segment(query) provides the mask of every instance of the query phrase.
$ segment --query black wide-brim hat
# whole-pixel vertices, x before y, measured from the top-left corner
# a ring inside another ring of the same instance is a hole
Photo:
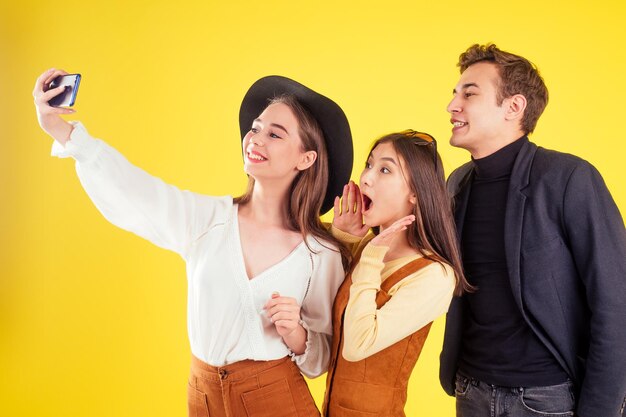
[[[280,76],[267,76],[255,82],[250,88],[243,99],[240,110],[239,121],[242,140],[252,126],[253,122],[263,111],[268,105],[270,100],[280,95],[292,95],[317,120],[323,132],[327,150],[328,157],[329,179],[326,194],[322,205],[320,214],[324,214],[333,207],[335,196],[341,196],[345,184],[349,181],[353,164],[353,147],[350,127],[347,119],[342,109],[332,100],[291,79]]]

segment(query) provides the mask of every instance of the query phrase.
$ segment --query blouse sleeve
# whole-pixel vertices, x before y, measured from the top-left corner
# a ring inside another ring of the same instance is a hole
[[[388,248],[369,245],[363,251],[361,258],[352,275],[352,284],[344,319],[344,340],[343,357],[349,361],[359,361],[388,347],[417,331],[447,311],[453,294],[455,282],[454,273],[450,266],[433,263],[404,278],[390,290],[391,299],[378,310],[376,303],[376,295],[381,285],[381,273],[384,266],[383,260]]]
[[[332,307],[336,293],[344,278],[344,272],[340,253],[335,249],[330,249],[318,244],[314,248],[317,253],[312,253],[313,269],[309,290],[303,302],[301,309],[301,316],[302,324],[307,332],[306,350],[302,355],[294,355],[293,359],[304,375],[311,378],[316,377],[327,371],[330,355],[330,346],[332,335]]]
[[[73,123],[74,127],[69,140],[64,147],[56,141],[53,145],[52,155],[64,158],[71,157],[76,160],[76,169],[80,182],[90,198],[105,218],[118,227],[132,232],[150,241],[158,246],[179,253],[184,259],[192,242],[213,224],[223,221],[233,200],[224,196],[220,198],[204,196],[180,190],[134,166],[117,151],[102,141],[91,137],[81,123]]]

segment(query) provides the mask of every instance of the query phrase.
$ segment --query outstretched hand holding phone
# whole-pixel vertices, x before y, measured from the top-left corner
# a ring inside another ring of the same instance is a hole
[[[65,71],[57,69],[50,69],[39,76],[34,87],[33,94],[39,123],[43,130],[51,136],[58,142],[63,145],[68,141],[73,128],[71,124],[64,120],[59,115],[76,113],[73,109],[61,107],[54,107],[50,105],[49,101],[66,91],[66,85],[61,85],[55,88],[48,88],[53,80],[59,76],[68,75]]]
[[[81,78],[81,74],[69,74],[65,75],[60,75],[53,79],[47,87],[48,90],[63,86],[64,88],[63,92],[49,100],[49,104],[54,107],[70,107],[74,105],[76,98]]]

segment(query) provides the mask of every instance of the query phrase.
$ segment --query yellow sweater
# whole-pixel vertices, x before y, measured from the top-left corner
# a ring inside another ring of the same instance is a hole
[[[388,291],[391,299],[378,311],[375,300],[382,281],[409,262],[422,256],[418,254],[404,257],[387,262],[383,262],[384,257],[389,248],[368,244],[374,236],[371,232],[363,238],[348,234],[332,226],[333,235],[346,244],[354,254],[364,247],[360,259],[353,272],[349,299],[344,318],[344,346],[342,354],[347,361],[359,361],[388,347],[414,333],[447,311],[452,298],[455,284],[454,273],[448,264],[433,263],[402,280]]]

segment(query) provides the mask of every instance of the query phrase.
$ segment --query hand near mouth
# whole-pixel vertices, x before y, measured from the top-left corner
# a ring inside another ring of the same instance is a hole
[[[358,186],[352,180],[344,186],[342,197],[336,197],[334,203],[334,211],[333,226],[343,232],[356,236],[362,237],[366,235],[370,227],[363,223],[362,206],[362,197]]]
[[[369,243],[375,246],[383,246],[390,247],[392,242],[400,234],[398,233],[406,230],[409,225],[415,221],[415,215],[410,215],[402,218],[396,221],[390,226],[382,231],[374,238]]]

